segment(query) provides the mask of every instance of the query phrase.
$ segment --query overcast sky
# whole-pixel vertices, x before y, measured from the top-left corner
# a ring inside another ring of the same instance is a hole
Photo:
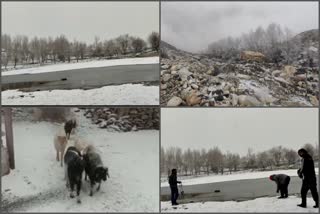
[[[31,36],[56,36],[62,34],[66,35],[71,40],[75,38],[81,41],[89,42],[93,42],[95,35],[107,39],[116,37],[122,34],[129,33],[130,35],[139,36],[145,39],[153,31],[159,32],[159,2],[2,2],[2,33],[15,34],[21,34]]]
[[[279,145],[297,150],[306,143],[310,143],[314,145],[318,142],[318,109],[303,108],[297,109],[278,109],[254,108],[246,109],[242,108],[222,109],[192,108],[194,109],[180,108],[165,108],[161,110],[161,145],[165,148],[172,146],[176,146],[185,149],[189,148],[193,149],[210,148],[217,146],[223,151],[237,152],[242,155],[247,154],[248,148],[252,148],[254,152],[266,150]]]
[[[166,41],[181,49],[194,52],[206,49],[208,44],[228,36],[233,36],[235,37],[254,29],[260,25],[264,27],[273,22],[280,24],[282,26],[286,26],[293,31],[297,33],[307,30],[318,28],[318,2],[161,2],[161,36],[162,40]]]

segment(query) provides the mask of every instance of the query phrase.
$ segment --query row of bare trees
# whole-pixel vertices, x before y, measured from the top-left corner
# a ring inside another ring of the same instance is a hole
[[[225,38],[213,43],[208,46],[208,53],[218,58],[230,59],[238,55],[240,51],[244,50],[248,50],[260,52],[266,55],[270,60],[277,61],[281,59],[286,61],[288,63],[293,61],[295,56],[300,52],[301,45],[299,44],[299,40],[293,40],[293,34],[291,30],[287,28],[282,28],[279,24],[271,23],[265,29],[260,26],[255,29],[247,33],[243,34],[239,37],[229,37]]]
[[[97,57],[101,58],[105,57],[110,58],[117,57],[131,53],[141,53],[149,48],[155,51],[159,51],[159,34],[156,32],[152,32],[146,41],[138,37],[134,37],[127,34],[118,36],[117,38],[106,40],[102,40],[98,37],[95,37],[93,44],[89,44],[75,40],[73,41],[69,41],[66,36],[62,35],[55,38],[50,37],[46,38],[41,38],[35,37],[30,39],[26,36],[20,35],[12,36],[5,34],[1,36],[1,45],[2,50],[1,54],[2,64],[6,69],[9,63],[12,63],[14,67],[19,64],[33,64],[37,63],[41,64],[50,62],[54,63],[59,62],[70,62],[73,58],[77,61],[89,58]]]
[[[221,173],[222,174],[226,172],[230,173],[242,170],[271,170],[279,168],[286,168],[295,167],[299,162],[297,151],[279,146],[255,154],[252,149],[248,149],[247,154],[242,156],[236,153],[229,153],[231,152],[224,153],[217,147],[211,148],[207,150],[202,148],[201,150],[195,149],[193,150],[189,149],[183,150],[178,147],[161,148],[161,162],[160,166],[162,175],[167,175],[172,168],[176,168],[180,174],[187,175],[194,175],[216,173],[216,174]],[[303,146],[311,155],[315,160],[319,160],[319,150],[318,146],[314,146],[311,144],[306,144]]]

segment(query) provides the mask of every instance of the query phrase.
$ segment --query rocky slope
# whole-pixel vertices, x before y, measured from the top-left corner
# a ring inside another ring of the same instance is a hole
[[[319,72],[318,67],[310,66],[304,62],[298,62],[291,65],[262,62],[249,62],[242,60],[233,60],[225,61],[218,59],[212,58],[206,55],[194,54],[179,50],[173,46],[167,43],[162,41],[161,46],[162,55],[161,62],[161,105],[166,106],[319,106]],[[312,47],[316,44],[312,43]],[[314,49],[318,53],[318,49]]]
[[[112,131],[117,131],[122,132],[142,130],[150,129],[154,129],[159,130],[159,119],[160,117],[158,108],[92,108],[90,109],[84,109],[85,113],[83,114],[88,118],[90,118],[93,123],[98,125],[99,128],[105,128]]]

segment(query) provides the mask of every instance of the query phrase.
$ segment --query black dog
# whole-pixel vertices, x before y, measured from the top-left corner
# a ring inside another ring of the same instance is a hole
[[[80,197],[80,193],[82,182],[82,176],[84,169],[84,162],[82,158],[80,153],[75,147],[71,146],[67,150],[64,157],[65,169],[65,177],[67,181],[67,187],[71,186],[70,187],[70,197],[74,199],[73,190],[74,192],[74,187],[76,184],[77,188],[77,196],[78,198],[76,202],[81,203]]]
[[[107,181],[107,177],[109,177],[108,168],[103,166],[103,164],[100,156],[95,150],[93,146],[89,146],[86,152],[83,157],[84,157],[85,165],[85,180],[87,180],[87,176],[89,176],[91,189],[90,187],[90,196],[94,195],[93,194],[93,186],[98,182],[98,186],[96,190],[97,191],[101,190],[100,189],[102,179],[103,181]]]
[[[77,125],[76,122],[76,120],[72,119],[73,120],[68,120],[65,124],[64,128],[66,135],[67,139],[71,138],[70,137],[70,135],[73,129],[75,129]]]

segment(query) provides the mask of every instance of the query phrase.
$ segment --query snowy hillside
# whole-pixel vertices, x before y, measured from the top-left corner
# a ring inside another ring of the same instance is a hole
[[[319,106],[319,73],[317,65],[317,60],[319,55],[318,46],[319,42],[318,37],[314,30],[298,34],[290,43],[295,47],[290,56],[293,61],[289,63],[284,60],[280,62],[276,63],[271,58],[260,62],[257,60],[245,60],[240,57],[245,51],[239,50],[231,56],[227,55],[232,51],[225,50],[226,56],[221,58],[214,55],[189,53],[181,50],[163,41],[161,49],[162,53],[161,64],[161,82],[160,86],[161,92],[161,105],[168,106],[237,106],[245,107],[250,106]]]
[[[24,212],[159,212],[159,173],[158,169],[159,139],[159,135],[158,131],[144,131],[120,133],[110,132],[104,129],[99,129],[96,125],[92,125],[89,119],[85,118],[82,111],[76,113],[79,122],[79,126],[76,131],[77,135],[95,146],[99,151],[105,165],[109,167],[110,178],[106,182],[102,183],[100,192],[94,193],[93,197],[89,197],[89,183],[83,180],[83,188],[81,192],[82,204],[77,204],[75,199],[70,199],[65,185],[63,168],[55,161],[55,152],[53,144],[53,138],[57,131],[62,130],[62,124],[44,122],[20,121],[14,121],[13,125],[16,165],[16,169],[12,171],[9,175],[2,177],[2,208],[7,211]]]

